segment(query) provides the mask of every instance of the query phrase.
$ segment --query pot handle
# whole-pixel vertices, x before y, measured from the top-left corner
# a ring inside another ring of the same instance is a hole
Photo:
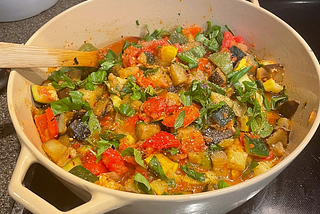
[[[259,0],[250,0],[252,4],[253,3],[255,6],[260,7]]]
[[[34,163],[38,163],[38,161],[26,146],[25,147],[22,143],[21,147],[21,151],[14,171],[9,185],[9,192],[12,198],[18,202],[31,212],[36,213],[45,213],[68,214],[75,214],[98,213],[104,213],[124,206],[128,204],[126,201],[111,195],[109,195],[94,191],[90,193],[92,197],[91,200],[71,210],[66,212],[62,212],[45,200],[34,193],[23,185],[22,182],[24,178],[29,167]]]

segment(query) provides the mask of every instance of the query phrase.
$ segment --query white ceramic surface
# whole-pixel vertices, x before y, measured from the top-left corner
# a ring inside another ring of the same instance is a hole
[[[134,1],[124,0],[111,1],[101,0],[91,0],[72,8],[53,19],[36,32],[27,44],[56,48],[78,49],[84,41],[88,41],[100,48],[117,40],[122,36],[139,36],[144,33],[146,23],[151,29],[160,28],[173,28],[178,25],[186,26],[196,24],[204,27],[207,20],[222,26],[226,24],[232,29],[235,34],[240,35],[250,44],[255,44],[254,51],[260,56],[280,62],[286,67],[286,73],[285,82],[288,86],[288,94],[302,103],[309,101],[305,109],[300,106],[294,118],[294,123],[287,155],[280,163],[267,172],[252,179],[228,188],[192,195],[162,196],[155,196],[116,191],[95,185],[72,175],[62,169],[46,158],[41,147],[41,143],[30,113],[32,102],[30,83],[41,83],[45,75],[39,69],[11,71],[8,87],[8,104],[13,123],[20,139],[22,150],[9,187],[9,193],[17,201],[31,211],[35,213],[100,213],[116,210],[111,213],[224,213],[231,210],[240,205],[252,197],[280,173],[305,147],[318,127],[320,116],[316,117],[315,122],[306,126],[310,110],[319,110],[319,77],[320,71],[318,62],[310,48],[305,42],[295,31],[282,21],[270,13],[248,2],[239,0],[203,0],[199,1],[189,0],[138,0]],[[28,168],[34,162],[40,163],[51,171],[58,177],[72,190],[84,198],[92,197],[90,201],[68,212],[62,212],[28,190],[21,183]],[[136,19],[141,23],[138,27],[135,23]]]
[[[0,3],[0,22],[16,21],[19,20],[31,17],[44,11],[53,6],[58,0],[1,0]]]

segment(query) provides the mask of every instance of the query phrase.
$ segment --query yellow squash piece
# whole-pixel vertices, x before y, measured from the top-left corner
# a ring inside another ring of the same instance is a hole
[[[263,83],[264,88],[266,91],[274,93],[278,93],[283,90],[283,86],[282,86],[275,82],[275,81],[276,80],[271,79],[267,80],[267,81]]]
[[[176,57],[178,49],[176,47],[169,45],[165,45],[160,48],[160,57],[162,61],[170,62]]]
[[[178,168],[178,163],[172,161],[164,155],[160,153],[152,155],[145,159],[148,165],[150,161],[153,156],[157,156],[156,157],[160,163],[163,170],[167,177],[168,177],[168,171],[171,170],[174,172],[176,172]]]

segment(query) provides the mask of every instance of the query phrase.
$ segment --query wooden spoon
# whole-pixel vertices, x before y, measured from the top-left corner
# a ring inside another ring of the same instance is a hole
[[[103,57],[106,52],[110,49],[117,53],[122,49],[123,45],[126,40],[130,42],[136,42],[140,39],[137,37],[127,37],[104,48],[94,51],[86,52],[69,50],[48,48],[33,46],[18,44],[6,43],[0,42],[0,68],[7,68],[46,67],[65,67],[63,66],[71,67],[75,66],[88,67],[99,67],[99,62]]]

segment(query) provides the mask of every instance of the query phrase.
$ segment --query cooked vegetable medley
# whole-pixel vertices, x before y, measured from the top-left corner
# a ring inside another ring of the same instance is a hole
[[[131,192],[162,195],[198,193],[227,187],[261,174],[277,164],[286,151],[291,124],[290,120],[299,105],[296,101],[289,99],[282,83],[285,70],[283,66],[267,59],[263,60],[257,59],[241,36],[235,36],[226,25],[227,31],[223,32],[221,27],[208,22],[206,30],[196,26],[186,28],[178,27],[172,31],[156,30],[151,33],[147,27],[147,34],[141,38],[131,37],[124,39],[109,47],[101,57],[100,68],[70,68],[52,69],[50,76],[40,85],[32,85],[31,89],[35,102],[32,112],[42,143],[42,147],[50,159],[65,170],[88,181],[108,188]],[[82,46],[80,50],[85,51],[97,50],[94,46],[88,43]]]

